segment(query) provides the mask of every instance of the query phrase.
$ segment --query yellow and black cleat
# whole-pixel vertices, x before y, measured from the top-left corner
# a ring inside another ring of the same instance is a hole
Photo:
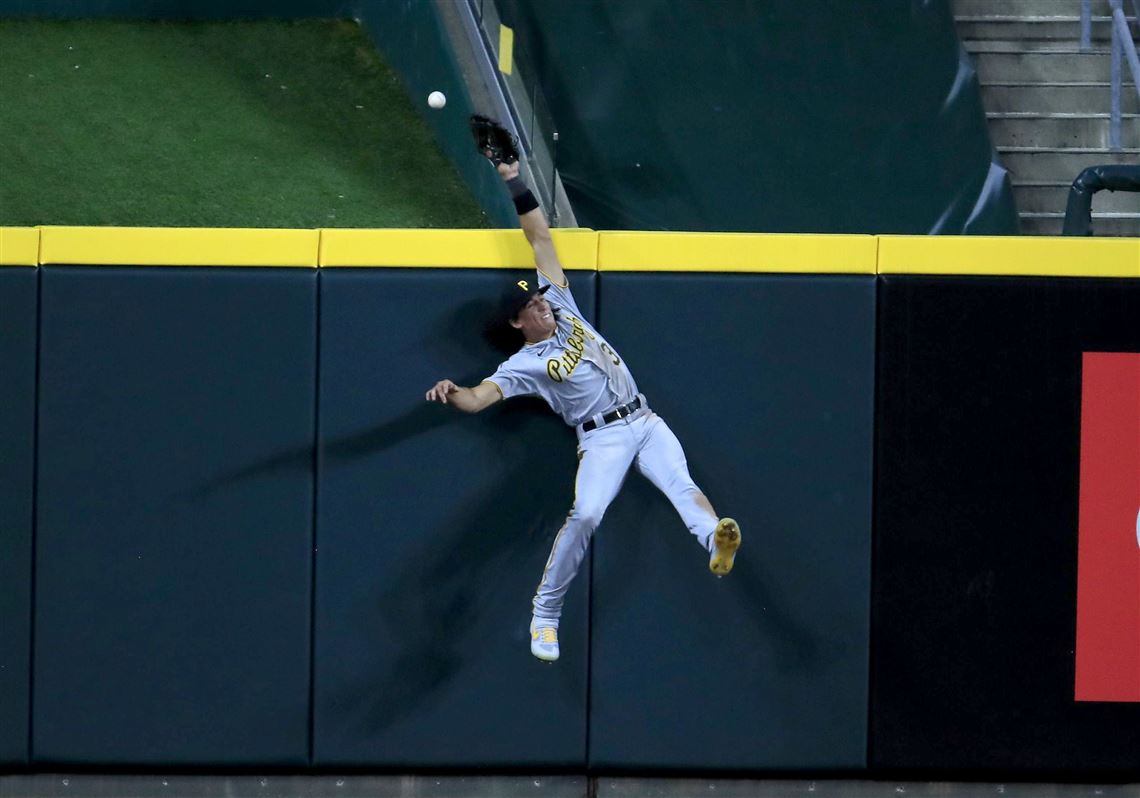
[[[739,526],[733,518],[722,518],[718,523],[712,537],[713,547],[709,564],[710,570],[718,576],[724,576],[732,570],[736,553],[740,546],[742,537]]]

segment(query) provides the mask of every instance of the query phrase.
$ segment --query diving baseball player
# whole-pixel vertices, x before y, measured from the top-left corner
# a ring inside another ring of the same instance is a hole
[[[533,602],[530,651],[540,660],[553,661],[560,657],[557,632],[565,595],[585,554],[590,539],[632,464],[667,496],[696,540],[710,553],[709,569],[720,577],[730,572],[742,538],[738,523],[730,518],[718,518],[707,498],[693,482],[679,440],[641,394],[624,359],[584,317],[576,303],[553,244],[546,216],[519,174],[519,165],[508,134],[496,125],[492,131],[499,139],[475,136],[480,150],[492,160],[510,191],[526,237],[534,251],[538,281],[521,280],[505,289],[501,304],[502,316],[525,338],[522,347],[483,382],[473,387],[461,387],[444,378],[426,392],[426,400],[448,404],[467,413],[478,412],[500,400],[525,395],[539,395],[576,431],[579,443],[579,460],[573,508],[557,534]]]

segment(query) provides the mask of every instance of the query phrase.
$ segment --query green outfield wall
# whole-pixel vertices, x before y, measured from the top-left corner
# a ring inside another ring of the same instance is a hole
[[[442,151],[455,167],[494,226],[513,227],[517,225],[517,217],[496,173],[480,158],[471,158],[472,142],[467,122],[472,113],[489,113],[487,108],[475,108],[467,90],[464,74],[453,52],[435,3],[386,0],[365,0],[356,4],[353,14],[400,76],[408,95],[433,133]],[[440,111],[429,110],[425,100],[432,91],[442,91],[448,99],[446,108]]]
[[[1137,767],[1140,703],[1127,690],[1090,702],[1086,690],[1115,689],[1111,670],[1076,663],[1078,606],[1091,597],[1077,573],[1094,561],[1096,451],[1140,425],[1140,240],[903,237],[556,231],[556,242],[581,307],[629,361],[650,403],[684,442],[691,472],[720,512],[740,520],[746,539],[733,574],[719,581],[668,504],[634,472],[602,523],[565,607],[560,662],[539,664],[527,646],[530,599],[555,533],[574,499],[575,436],[540,403],[514,399],[471,417],[423,400],[437,378],[477,383],[504,357],[486,327],[499,286],[534,268],[520,230],[221,230],[0,227],[0,374],[4,374],[0,634],[0,760],[6,768],[363,769],[459,769],[726,773],[1000,773],[1009,778],[1121,776]],[[1111,584],[1140,585],[1134,524],[1105,523],[1116,555]],[[1112,403],[1097,404],[1089,353],[1121,364]],[[1103,629],[1126,662],[1140,619],[1125,611]],[[1110,470],[1132,479],[1126,445]]]
[[[551,0],[497,0],[504,23],[514,29],[515,48],[526,53],[527,76],[545,98],[558,133],[558,167],[579,223],[600,229],[1005,235],[1017,233],[1017,220],[1008,176],[991,144],[974,65],[959,41],[949,0],[816,0],[812,2],[708,2],[704,0]]]

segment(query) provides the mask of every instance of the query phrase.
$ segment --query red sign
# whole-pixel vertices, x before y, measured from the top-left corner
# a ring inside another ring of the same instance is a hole
[[[1140,353],[1083,353],[1080,458],[1079,531],[1075,695],[1077,701],[1140,702]]]

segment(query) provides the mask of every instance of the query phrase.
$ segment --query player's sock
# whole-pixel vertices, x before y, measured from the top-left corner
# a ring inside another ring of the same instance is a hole
[[[704,544],[707,551],[711,554],[715,553],[715,535],[716,525],[715,521],[713,526],[709,531],[707,535],[704,539]]]

